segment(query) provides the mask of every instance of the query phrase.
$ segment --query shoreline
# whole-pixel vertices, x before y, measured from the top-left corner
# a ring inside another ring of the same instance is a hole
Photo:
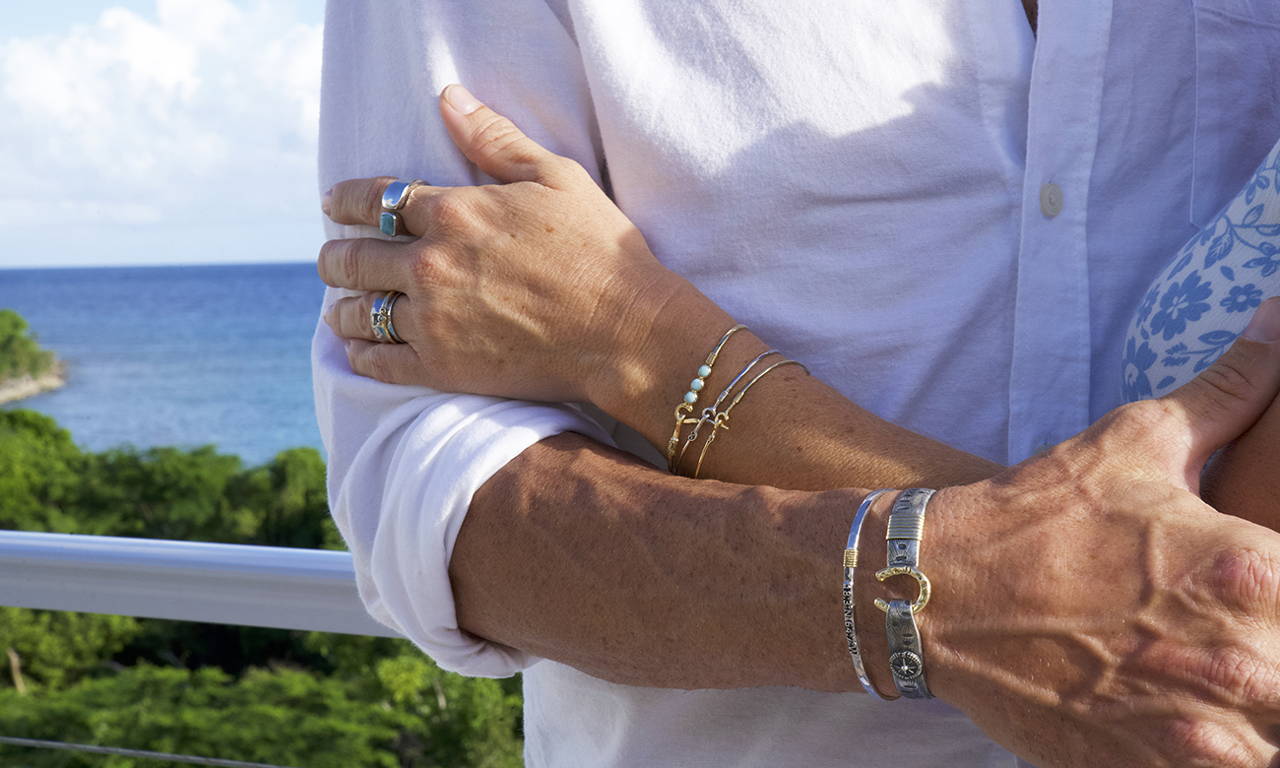
[[[0,404],[23,400],[43,393],[61,388],[67,383],[65,365],[59,362],[48,372],[39,376],[21,376],[16,378],[0,381]]]

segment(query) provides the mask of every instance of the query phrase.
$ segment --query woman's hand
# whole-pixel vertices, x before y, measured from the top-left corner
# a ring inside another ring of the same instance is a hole
[[[1280,400],[1277,400],[1251,429],[1220,453],[1209,463],[1203,478],[1202,494],[1205,500],[1219,511],[1237,516],[1275,530],[1280,530]]]
[[[512,122],[479,103],[459,85],[444,90],[439,104],[448,132],[467,158],[502,184],[477,187],[414,186],[400,214],[413,240],[353,239],[327,241],[319,253],[319,274],[328,285],[372,293],[337,300],[324,319],[345,342],[353,371],[387,382],[428,386],[443,390],[547,401],[589,401],[593,381],[630,365],[645,343],[644,335],[664,303],[689,285],[657,261],[639,232],[578,163],[548,151],[523,134]],[[325,198],[324,212],[339,224],[378,225],[383,189],[395,179],[383,177],[339,182]],[[394,304],[393,326],[406,345],[375,343],[369,311],[377,292],[393,290],[406,294]]]

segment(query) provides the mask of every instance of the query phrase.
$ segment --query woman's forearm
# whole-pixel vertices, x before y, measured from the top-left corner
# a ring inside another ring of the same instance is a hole
[[[840,487],[907,487],[927,482],[947,485],[967,483],[990,477],[1002,467],[890,423],[865,410],[796,365],[779,366],[753,386],[732,413],[730,429],[721,431],[707,452],[698,477],[750,484],[765,484],[787,489],[818,490]],[[592,400],[597,406],[645,436],[648,441],[663,451],[675,425],[674,411],[707,353],[736,320],[691,285],[681,279],[653,290],[649,304],[653,316],[638,324],[644,335],[625,345],[631,351],[592,384]],[[691,415],[697,416],[754,357],[773,347],[747,330],[736,333],[723,349]],[[711,425],[703,424],[679,466],[691,474]],[[765,357],[735,388],[734,392],[770,364],[786,358],[785,348],[780,356]],[[682,431],[681,446],[691,429],[688,425]]]
[[[463,152],[502,184],[473,187],[392,186],[390,177],[351,179],[338,183],[326,197],[325,212],[338,223],[376,225],[383,221],[382,196],[390,189],[401,202],[393,230],[420,237],[396,242],[360,238],[330,241],[322,248],[317,268],[328,285],[367,293],[336,301],[325,319],[344,340],[351,370],[386,382],[420,385],[439,390],[554,402],[590,400],[664,448],[674,425],[674,409],[703,357],[734,319],[657,259],[634,224],[609,200],[582,167],[535,144],[508,121],[482,105],[460,113],[443,98],[442,117]],[[752,388],[710,450],[700,476],[801,490],[921,483],[959,484],[988,477],[1000,467],[884,422],[794,366],[783,366]],[[725,350],[704,390],[703,406],[768,342],[740,332]],[[378,344],[383,327],[370,321],[387,290],[400,296],[382,320],[406,345]],[[701,444],[693,444],[683,466],[696,463]],[[484,142],[500,136],[500,150]]]

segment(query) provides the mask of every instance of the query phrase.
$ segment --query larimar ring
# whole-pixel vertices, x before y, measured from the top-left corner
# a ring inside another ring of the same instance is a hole
[[[384,190],[382,197],[382,208],[386,211],[400,211],[407,202],[411,191],[413,187],[426,184],[424,180],[418,179],[407,181],[397,179],[389,184]]]
[[[401,215],[396,211],[381,211],[379,222],[379,228],[382,233],[390,237],[400,236],[406,233],[404,229]]]
[[[382,209],[379,219],[379,228],[382,233],[390,237],[408,234],[403,225],[403,219],[399,212],[406,204],[414,187],[426,184],[424,180],[418,179],[407,181],[398,179],[388,184],[383,192],[381,201]]]
[[[402,294],[397,291],[390,291],[379,295],[375,297],[371,306],[370,316],[373,335],[378,342],[387,343],[405,343],[392,332],[391,319],[391,312],[396,299]]]

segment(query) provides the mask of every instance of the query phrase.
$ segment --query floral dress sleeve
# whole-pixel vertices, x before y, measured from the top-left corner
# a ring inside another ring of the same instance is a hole
[[[1178,252],[1170,265],[1156,277],[1137,309],[1123,350],[1122,385],[1126,402],[1163,395],[1185,383],[1209,366],[1233,343],[1263,299],[1280,293],[1280,146],[1278,142],[1239,194],[1197,235]]]

